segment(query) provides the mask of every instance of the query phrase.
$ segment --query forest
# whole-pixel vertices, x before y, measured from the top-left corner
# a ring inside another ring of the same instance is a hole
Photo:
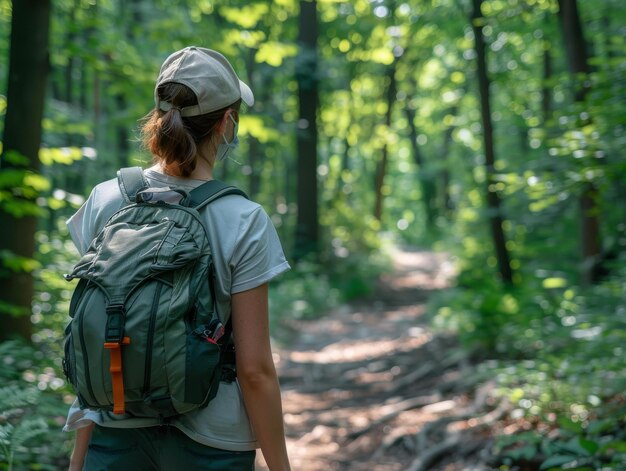
[[[62,371],[63,338],[73,286],[63,278],[79,258],[64,224],[99,182],[115,177],[118,168],[150,165],[151,155],[140,145],[139,124],[154,106],[154,82],[160,65],[171,52],[191,44],[221,51],[255,93],[256,104],[241,113],[237,154],[217,170],[217,178],[239,186],[271,216],[293,270],[270,284],[271,325],[285,402],[287,439],[295,470],[543,470],[626,470],[626,8],[621,0],[0,0],[0,465],[0,469],[67,470],[73,436],[61,431],[74,394]],[[372,341],[372,352],[360,354],[360,343]]]

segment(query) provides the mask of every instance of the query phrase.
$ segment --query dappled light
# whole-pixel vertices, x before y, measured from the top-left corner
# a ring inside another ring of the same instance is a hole
[[[267,231],[277,234],[291,269],[269,282],[269,323],[273,360],[280,378],[286,436],[292,469],[302,471],[619,471],[626,469],[626,14],[623,0],[133,0],[0,0],[0,259],[0,470],[68,469],[74,436],[60,431],[76,395],[64,366],[66,329],[76,283],[63,278],[80,259],[65,223],[86,202],[108,203],[94,187],[107,179],[113,188],[119,168],[153,165],[154,156],[142,145],[141,125],[151,112],[164,119],[155,105],[155,81],[162,61],[175,50],[194,45],[221,51],[254,94],[255,103],[236,112],[237,141],[218,127],[194,140],[198,168],[210,167],[210,176],[241,188],[254,203],[250,215],[267,214]],[[248,234],[252,225],[233,223],[223,214],[229,240],[210,241],[211,247],[238,247],[249,236],[255,242],[240,260],[265,253],[266,239]],[[214,144],[224,141],[238,147],[222,162],[211,164]],[[232,257],[219,280],[231,284],[238,258]],[[256,469],[268,470],[259,450]],[[224,312],[233,304],[224,290]],[[85,223],[87,231],[107,221]],[[180,114],[184,130],[192,123]]]

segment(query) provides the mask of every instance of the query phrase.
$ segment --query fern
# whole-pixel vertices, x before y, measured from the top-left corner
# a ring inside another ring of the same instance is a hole
[[[24,450],[29,441],[38,436],[48,431],[48,424],[41,418],[33,418],[31,419],[25,419],[14,425],[10,423],[0,425],[0,453],[2,460],[8,464],[8,470],[11,471],[13,467],[13,462],[16,454]]]
[[[36,418],[31,418],[21,421],[14,429],[11,438],[11,445],[10,452],[13,457],[17,452],[22,451],[25,446],[34,438],[48,431],[48,425],[41,416]]]
[[[21,388],[18,384],[10,384],[12,385],[0,388],[0,411],[24,407],[24,406],[36,404],[40,395],[40,391],[34,387]]]
[[[0,453],[3,463],[8,467],[4,468],[12,471],[16,454],[21,451],[27,451],[26,446],[31,439],[48,431],[48,426],[43,418],[27,418],[30,407],[37,404],[41,394],[39,390],[32,386],[21,387],[17,384],[11,384],[0,389]]]
[[[12,424],[8,423],[0,426],[0,458],[2,462],[8,464],[9,471],[12,467],[13,457],[11,453],[11,438],[13,431],[15,427]]]

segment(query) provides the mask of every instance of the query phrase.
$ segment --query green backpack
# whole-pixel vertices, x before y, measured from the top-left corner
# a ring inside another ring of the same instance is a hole
[[[222,196],[233,194],[245,195],[242,191],[218,181],[207,182],[188,193],[175,189],[149,188],[140,167],[119,170],[118,183],[127,204],[110,218],[66,279],[79,279],[70,303],[70,322],[65,332],[63,370],[77,394],[81,407],[133,416],[167,418],[206,406],[216,393],[221,379],[234,380],[234,350],[230,341],[230,320],[223,326],[216,310],[213,265],[210,244],[198,210]],[[158,198],[169,190],[180,193],[183,199],[174,205]]]

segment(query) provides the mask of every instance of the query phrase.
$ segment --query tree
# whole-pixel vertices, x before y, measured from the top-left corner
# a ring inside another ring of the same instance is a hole
[[[493,129],[491,118],[491,109],[489,91],[489,80],[487,70],[485,43],[483,35],[483,23],[484,19],[481,10],[483,0],[473,0],[472,25],[475,38],[475,47],[477,58],[477,73],[478,77],[483,131],[487,193],[487,203],[489,214],[491,232],[500,274],[503,281],[508,284],[512,284],[513,276],[503,228],[503,221],[500,198],[494,186],[495,154],[494,150]]]
[[[575,80],[575,102],[583,102],[589,90],[589,82],[588,78],[589,70],[587,50],[576,0],[559,0],[559,19],[561,24],[569,69]],[[584,183],[579,202],[581,214],[580,224],[581,246],[581,253],[583,261],[583,282],[592,283],[597,282],[601,273],[601,254],[599,209],[597,204],[598,190],[592,181]]]
[[[386,141],[383,145],[380,161],[377,164],[374,183],[375,201],[374,215],[376,219],[381,220],[382,214],[383,200],[384,196],[382,191],[388,163],[389,157],[389,145]],[[392,120],[393,106],[396,101],[397,90],[396,69],[398,59],[397,55],[390,66],[388,66],[385,76],[386,89],[385,93],[387,109],[386,107],[384,124],[388,133],[391,134],[392,130]]]
[[[298,87],[299,114],[297,136],[297,153],[298,157],[297,174],[297,204],[298,208],[294,255],[296,259],[317,252],[319,240],[318,216],[317,163],[317,114],[318,102],[317,53],[316,47],[318,35],[317,18],[317,4],[315,0],[300,0],[299,33],[298,42],[300,49],[299,56],[296,67],[296,75]]]
[[[35,251],[36,209],[35,199],[37,195],[36,188],[27,186],[40,167],[38,154],[41,141],[42,121],[46,83],[49,68],[48,39],[51,0],[17,0],[12,3],[12,13],[7,100],[7,109],[5,121],[3,152],[0,158],[0,169],[11,186],[3,192],[10,200],[3,199],[0,209],[0,247],[2,251],[2,260],[0,290],[0,337],[6,338],[17,334],[26,338],[30,337],[31,325],[29,316],[33,293],[32,260]]]

